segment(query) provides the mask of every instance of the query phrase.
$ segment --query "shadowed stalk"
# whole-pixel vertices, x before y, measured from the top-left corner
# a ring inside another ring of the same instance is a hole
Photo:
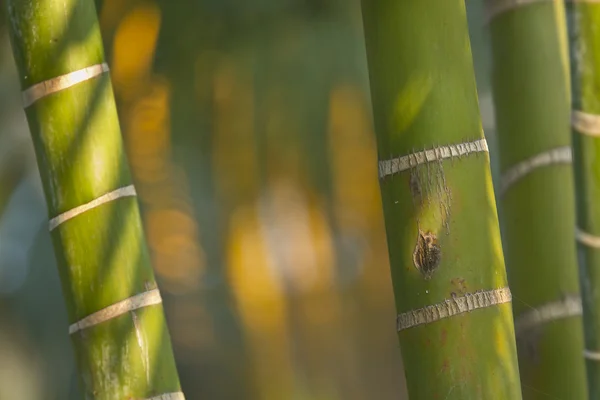
[[[500,155],[503,241],[510,284],[515,297],[514,308],[520,372],[524,399],[568,398],[587,399],[584,363],[581,354],[583,337],[574,236],[574,199],[571,160],[569,118],[569,94],[566,26],[563,3],[559,1],[539,2],[507,10],[499,7],[504,1],[486,0],[494,59],[493,83]]]
[[[567,16],[569,36],[571,83],[572,92],[571,103],[572,140],[577,212],[576,217],[576,236],[578,249],[581,295],[583,314],[585,346],[584,355],[586,361],[589,395],[592,400],[600,397],[600,299],[597,294],[600,287],[600,206],[600,131],[600,61],[597,50],[600,45],[600,34],[597,27],[600,22],[600,3],[567,2]]]
[[[481,126],[464,4],[461,0],[438,1],[428,0],[364,0],[362,4],[380,168],[380,184],[398,319],[398,334],[404,361],[409,397],[415,399],[521,399],[509,289],[507,285],[486,143]]]
[[[103,67],[104,54],[93,1],[57,0],[46,1],[12,0],[7,2],[12,46],[24,94],[25,110],[34,145],[51,221],[50,228],[70,323],[69,330],[74,347],[85,399],[109,400],[120,399],[183,399],[161,304],[149,259],[122,141],[109,75]],[[66,80],[54,78],[75,72],[70,86],[65,84]],[[87,203],[85,210],[75,215],[70,214]],[[117,194],[108,199],[106,193]]]

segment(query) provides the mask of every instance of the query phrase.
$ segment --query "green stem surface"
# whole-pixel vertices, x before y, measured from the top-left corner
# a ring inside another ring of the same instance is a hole
[[[600,119],[600,61],[598,50],[600,46],[600,3],[574,3],[568,2],[566,7],[569,32],[570,58],[572,97],[572,109],[595,115]],[[577,214],[576,222],[579,229],[600,238],[600,137],[587,134],[582,130],[574,128],[572,132],[573,160],[574,164]],[[578,243],[579,266],[584,326],[585,348],[590,351],[600,353],[600,248]],[[586,359],[589,394],[591,399],[600,398],[600,358],[594,359]]]
[[[464,5],[462,0],[435,1],[431,0],[364,0],[362,4],[379,158],[384,160],[418,151],[483,139]],[[380,180],[392,275],[397,311],[403,313],[440,303],[454,307],[454,298],[477,292],[505,288],[507,284],[488,156],[485,151],[427,163]],[[410,399],[521,399],[511,303],[504,302],[399,331]]]
[[[576,399],[587,399],[584,362],[581,355],[583,337],[580,313],[578,309],[579,289],[575,244],[573,240],[575,220],[572,167],[570,163],[560,162],[536,168],[506,188],[502,188],[501,214],[504,247],[510,285],[514,296],[513,302],[523,397],[527,399],[569,398]],[[515,166],[543,153],[560,148],[568,149],[570,145],[570,117],[566,23],[563,2],[551,1],[522,6],[495,16],[490,22],[494,60],[493,81],[501,169],[503,178]],[[566,313],[543,323],[527,324],[532,319],[549,308]],[[497,2],[488,0],[488,6],[493,7]]]
[[[104,74],[42,98],[25,109],[34,145],[50,217],[54,217],[114,190],[131,184],[131,178],[123,147],[109,73]],[[91,314],[125,299],[156,287],[135,197],[123,197],[92,209],[58,226],[51,233],[70,322],[74,323]],[[124,399],[143,399],[180,391],[180,387],[162,307],[158,304],[131,311],[71,335],[75,350],[85,399],[107,400]],[[104,53],[93,0],[51,0],[47,1],[11,0],[8,4],[9,26],[13,50],[23,90],[46,80],[104,62]]]

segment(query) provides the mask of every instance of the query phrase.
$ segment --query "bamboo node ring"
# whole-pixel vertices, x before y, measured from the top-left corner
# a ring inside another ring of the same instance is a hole
[[[176,392],[172,393],[167,393],[149,398],[145,400],[185,400],[185,395],[181,392]]]
[[[402,313],[397,316],[397,330],[400,331],[420,325],[433,323],[439,320],[480,309],[511,302],[512,296],[509,287],[505,287],[486,291],[482,290],[472,293],[467,293],[461,296],[453,295],[451,299],[447,299],[439,303]]]
[[[578,242],[589,247],[596,248],[600,248],[600,237],[591,234],[584,231],[581,228],[577,227],[575,229],[575,235],[577,242]]]
[[[474,141],[453,145],[448,145],[425,150],[386,160],[379,161],[379,174],[380,180],[385,177],[391,175],[417,167],[419,165],[447,159],[458,158],[471,154],[482,152],[489,152],[486,139],[482,138]]]
[[[597,361],[600,361],[600,352],[596,351],[588,350],[589,349],[584,349],[583,351],[583,355],[585,359]]]
[[[83,318],[77,322],[70,325],[69,330],[69,334],[73,334],[81,330],[86,329],[135,310],[153,305],[162,303],[162,299],[159,290],[156,288],[133,296],[106,307]]]
[[[500,194],[504,194],[507,190],[517,182],[538,168],[561,164],[570,164],[572,161],[572,152],[570,146],[564,146],[555,148],[549,150],[535,155],[509,168],[506,172],[502,174],[500,186]]]
[[[129,197],[137,195],[134,185],[130,185],[115,190],[105,194],[87,203],[60,214],[58,216],[54,217],[49,220],[49,231],[52,231],[60,225],[65,222],[96,207],[123,197]]]
[[[571,115],[571,125],[574,130],[581,134],[589,136],[600,137],[600,115],[592,114],[577,110],[572,110]]]
[[[56,93],[80,83],[86,81],[109,71],[109,66],[105,63],[94,65],[37,83],[22,91],[22,99],[24,108],[27,108],[37,101],[51,94]]]
[[[581,315],[582,311],[581,299],[579,295],[568,295],[561,299],[544,304],[533,309],[523,313],[515,318],[515,331],[518,336],[540,325],[562,319]]]

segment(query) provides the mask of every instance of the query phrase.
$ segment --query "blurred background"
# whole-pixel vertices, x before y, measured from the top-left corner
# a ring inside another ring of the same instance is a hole
[[[188,399],[302,400],[405,399],[404,378],[395,331],[395,314],[377,177],[377,164],[359,0],[96,0],[126,145],[137,188],[147,236],[162,293],[183,388]],[[3,15],[0,21],[0,399],[31,400],[80,399],[63,301],[47,225],[46,207],[21,102],[18,82]],[[467,0],[467,5],[482,115],[492,154],[495,147],[489,76],[488,36],[483,22],[481,1]]]

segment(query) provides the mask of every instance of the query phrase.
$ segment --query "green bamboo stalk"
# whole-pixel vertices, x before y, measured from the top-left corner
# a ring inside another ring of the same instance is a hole
[[[503,241],[510,285],[516,300],[513,305],[523,397],[527,399],[587,399],[584,363],[581,354],[583,339],[576,254],[573,240],[575,219],[569,121],[570,116],[566,25],[563,2],[557,0],[532,3],[520,7],[504,0],[486,0],[494,59],[493,84],[502,176],[500,187]],[[502,8],[504,4],[512,4],[513,8]]]
[[[140,221],[138,207],[122,142],[109,74],[104,70],[104,54],[93,0],[52,0],[43,2],[28,0],[9,0],[7,5],[12,46],[22,86],[26,113],[34,145],[51,221],[50,228],[69,317],[71,338],[74,346],[85,399],[111,400],[118,399],[183,399],[170,344],[169,336]],[[70,78],[81,81],[72,85],[65,85],[65,79],[54,79],[76,71]],[[72,210],[83,211],[72,216]],[[76,208],[88,204],[84,210]],[[116,195],[106,198],[108,192]]]
[[[380,182],[398,319],[399,337],[410,399],[521,399],[510,295],[505,272],[487,150],[481,126],[464,4],[462,0],[437,1],[431,0],[363,0],[363,15],[380,165]],[[384,162],[398,156],[392,163]]]
[[[6,146],[5,148],[0,147],[0,221],[15,189],[17,188],[28,171],[28,164],[27,149],[22,140],[10,138],[6,139],[0,140],[0,146]]]
[[[600,67],[600,60],[596,55],[600,40],[598,25],[600,21],[600,3],[570,2],[566,4],[569,36],[572,98],[571,103],[572,140],[577,212],[576,217],[576,235],[578,246],[581,294],[583,312],[585,345],[584,354],[586,361],[589,394],[592,399],[600,398],[600,299],[598,290],[600,286],[600,206],[600,157]]]

